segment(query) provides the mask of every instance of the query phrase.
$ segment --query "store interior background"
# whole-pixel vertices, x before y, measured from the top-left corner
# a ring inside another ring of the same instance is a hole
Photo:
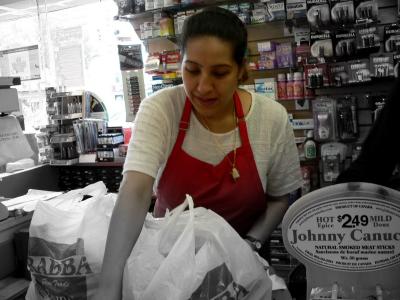
[[[73,91],[83,89],[94,92],[106,105],[109,117],[109,125],[129,126],[125,121],[125,111],[123,96],[121,71],[119,67],[118,49],[117,45],[127,43],[136,44],[141,43],[132,26],[127,22],[120,22],[113,19],[118,13],[117,4],[112,0],[65,0],[61,1],[51,0],[17,0],[2,0],[0,4],[0,33],[1,47],[0,51],[38,45],[39,51],[39,61],[40,79],[32,80],[23,80],[21,85],[16,86],[20,102],[21,112],[24,116],[25,128],[27,132],[35,131],[40,126],[47,124],[45,87],[52,87],[64,91]]]
[[[0,0],[0,52],[6,50],[34,46],[38,46],[38,56],[37,67],[40,78],[21,81],[21,85],[15,86],[18,91],[20,110],[17,114],[23,114],[26,134],[37,132],[39,127],[48,124],[45,88],[54,87],[59,91],[71,92],[84,89],[95,93],[105,104],[109,116],[108,126],[118,126],[129,127],[133,124],[126,121],[123,82],[118,52],[118,45],[142,44],[143,61],[146,62],[148,53],[177,49],[176,43],[167,38],[142,40],[138,37],[139,25],[152,20],[153,14],[143,14],[135,18],[115,18],[118,14],[118,7],[115,0],[17,0]],[[93,180],[103,179],[111,191],[117,191],[121,175],[122,164],[107,164],[97,163],[96,165],[80,164],[76,166],[48,166],[28,172],[2,178],[0,182],[0,195],[9,198],[25,194],[29,188],[67,190],[63,178],[90,175]],[[393,78],[343,87],[327,87],[315,90],[316,96],[326,95],[336,97],[350,94],[358,98],[358,116],[359,134],[355,144],[362,142],[373,123],[372,112],[365,95],[379,95],[387,93],[394,82]],[[259,42],[270,40],[277,42],[293,42],[294,38],[285,21],[248,25],[250,60],[257,60],[259,56],[257,47]],[[271,239],[270,246],[272,262],[281,276],[287,279],[289,273],[298,262],[284,251],[281,232],[277,230]],[[383,27],[398,21],[397,0],[379,0],[379,30],[383,37]],[[306,109],[299,109],[293,100],[278,101],[298,120],[313,118],[311,106]],[[250,77],[246,85],[254,85],[254,80],[260,78],[277,78],[277,74],[292,72],[292,68],[268,70],[253,70],[249,72]],[[318,175],[320,159],[301,160],[302,167],[313,170],[311,190],[324,186]],[[0,234],[0,257],[9,256],[11,231],[6,227]],[[305,129],[300,127],[294,129],[296,138],[305,138]],[[346,164],[351,163],[353,145],[346,157]],[[13,271],[14,266],[3,266],[2,271]],[[147,88],[151,88],[150,76],[145,76]],[[29,217],[17,226],[24,227],[29,221]],[[85,178],[79,184],[87,183]],[[74,184],[73,188],[83,187]],[[7,239],[3,237],[6,231]],[[13,227],[14,232],[19,228]],[[226,3],[236,1],[222,1]],[[24,74],[28,77],[33,74]]]

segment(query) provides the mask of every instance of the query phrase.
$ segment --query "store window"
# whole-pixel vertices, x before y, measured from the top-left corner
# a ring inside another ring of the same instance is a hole
[[[120,34],[124,32],[124,41],[131,43],[141,43],[130,23],[113,21],[113,17],[117,14],[117,6],[113,0],[91,1],[39,1],[39,7],[35,1],[16,1],[12,4],[4,6],[4,11],[14,13],[14,18],[4,14],[0,7],[0,36],[1,44],[0,53],[16,51],[11,54],[7,53],[7,66],[12,65],[11,58],[23,64],[33,64],[39,68],[37,77],[24,78],[21,85],[17,87],[19,96],[21,111],[24,115],[26,131],[32,131],[47,123],[45,88],[51,86],[61,90],[73,91],[83,89],[93,92],[104,102],[108,112],[110,125],[123,125],[125,121],[125,111],[121,73],[119,66],[118,49]],[[4,60],[0,60],[0,76],[6,76],[15,75],[12,70],[6,68],[1,64]],[[17,49],[37,48],[34,58],[27,50],[18,52]],[[74,3],[75,7],[69,7],[68,2]]]

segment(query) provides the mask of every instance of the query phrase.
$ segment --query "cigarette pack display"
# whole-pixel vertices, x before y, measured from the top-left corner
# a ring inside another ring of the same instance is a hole
[[[334,42],[335,56],[340,57],[350,57],[355,55],[356,53],[356,36],[354,28],[349,30],[341,31],[336,32],[334,38]]]
[[[386,25],[384,28],[384,46],[385,52],[400,52],[400,25],[396,23],[397,24]]]
[[[383,54],[379,54],[371,55],[370,57],[371,77],[380,77],[378,78],[386,77],[390,77],[394,76],[394,74],[393,53],[387,53]]]
[[[307,19],[310,25],[313,29],[318,29],[325,28],[330,25],[330,9],[329,5],[328,0],[306,0],[307,6]]]
[[[328,57],[332,57],[334,55],[333,48],[331,33],[328,31],[324,31],[322,32],[311,32],[310,37],[311,55],[316,58]]]
[[[373,20],[374,21],[378,20],[378,1],[374,0],[355,0],[355,17],[357,21]]]
[[[370,66],[370,62],[369,59],[363,59],[359,60],[348,61],[349,71],[349,83],[358,83],[367,82],[371,80]]]
[[[353,1],[337,0],[331,0],[331,19],[333,24],[336,25],[348,25],[354,23],[355,18],[354,7]]]

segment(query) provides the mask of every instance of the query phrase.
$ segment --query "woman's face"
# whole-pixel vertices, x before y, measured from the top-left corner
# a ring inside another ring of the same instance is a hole
[[[233,108],[233,94],[237,87],[239,78],[242,76],[243,70],[235,61],[233,57],[233,47],[230,43],[213,36],[204,36],[188,39],[186,46],[186,51],[184,54],[182,62],[182,76],[185,90],[197,113],[206,118],[216,118],[225,116],[227,113],[231,113]]]

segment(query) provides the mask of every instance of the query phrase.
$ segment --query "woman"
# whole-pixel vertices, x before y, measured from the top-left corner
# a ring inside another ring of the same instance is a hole
[[[298,157],[291,128],[285,109],[277,103],[238,88],[238,83],[246,78],[245,57],[247,34],[245,27],[235,14],[220,8],[209,8],[186,19],[181,39],[183,85],[163,90],[144,100],[137,115],[124,169],[124,177],[120,187],[119,197],[113,213],[108,236],[99,293],[103,299],[119,299],[124,265],[140,232],[150,204],[153,185],[157,196],[154,213],[158,217],[163,216],[167,208],[172,209],[183,201],[186,193],[192,196],[196,205],[211,209],[226,219],[252,245],[263,243],[282,218],[287,208],[288,194],[299,187],[301,183]]]

